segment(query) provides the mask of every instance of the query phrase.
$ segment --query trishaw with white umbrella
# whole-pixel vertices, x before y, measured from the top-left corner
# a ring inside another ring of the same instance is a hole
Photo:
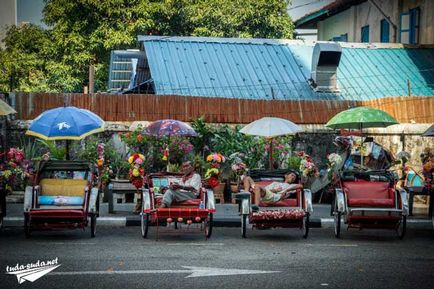
[[[247,223],[252,224],[252,228],[260,229],[275,228],[298,228],[302,230],[304,238],[307,238],[309,230],[309,216],[313,212],[311,191],[308,189],[297,189],[295,193],[291,197],[280,200],[276,202],[268,203],[261,201],[258,205],[257,211],[252,209],[252,201],[254,194],[253,190],[249,192],[242,192],[235,194],[235,197],[240,200],[241,232],[242,237],[246,239]],[[263,136],[269,138],[272,144],[272,138],[283,135],[294,134],[303,130],[301,127],[290,121],[285,119],[273,117],[264,117],[249,124],[240,130],[240,132],[249,135]],[[266,172],[258,172],[250,176],[254,179],[256,186],[266,186],[276,180],[283,181],[284,176],[287,171],[270,171]],[[301,183],[300,173],[296,171],[292,171],[296,176],[295,183]],[[272,147],[270,147],[270,170],[272,167]]]

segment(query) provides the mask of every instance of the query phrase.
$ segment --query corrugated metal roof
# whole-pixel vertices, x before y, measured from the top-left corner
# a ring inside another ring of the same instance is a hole
[[[108,88],[109,92],[113,92],[125,90],[135,85],[135,78],[136,70],[138,59],[146,57],[143,51],[135,50],[113,50],[111,54],[109,70],[109,79]]]
[[[349,100],[366,100],[389,96],[400,96],[408,94],[407,80],[410,79],[412,95],[427,96],[434,96],[434,48],[403,48],[399,45],[363,44],[343,44],[342,55],[337,77],[340,93],[319,93],[314,91],[308,83],[310,77],[313,43],[305,43],[301,41],[290,41],[272,40],[176,37],[172,38],[152,37],[140,37],[139,40],[143,41],[156,94],[236,98],[251,99],[262,99]]]

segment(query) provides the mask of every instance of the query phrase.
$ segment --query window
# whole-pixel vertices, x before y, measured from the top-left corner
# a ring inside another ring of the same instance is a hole
[[[420,8],[415,8],[408,11],[400,14],[400,42],[406,44],[415,44],[419,42],[419,24]]]
[[[347,33],[343,34],[342,34],[339,36],[334,37],[329,40],[330,41],[342,42],[346,42],[348,41],[348,37]]]
[[[380,42],[384,43],[388,43],[389,41],[389,33],[390,29],[389,27],[389,23],[386,19],[382,19],[384,20],[381,20],[381,25],[380,38]]]
[[[361,27],[361,42],[369,42],[369,25],[368,25]]]

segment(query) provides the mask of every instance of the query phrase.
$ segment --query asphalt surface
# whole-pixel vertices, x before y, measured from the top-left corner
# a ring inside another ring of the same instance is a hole
[[[240,238],[240,228],[215,228],[212,238],[206,241],[203,234],[187,235],[163,235],[156,241],[156,229],[151,227],[149,239],[142,238],[138,227],[108,227],[100,226],[96,238],[91,239],[89,231],[34,232],[30,240],[25,238],[21,227],[6,227],[0,234],[0,281],[1,288],[191,288],[377,288],[432,288],[434,280],[434,232],[430,230],[410,230],[404,240],[399,240],[395,232],[382,230],[344,231],[342,240],[334,238],[332,229],[312,229],[308,239],[302,239],[299,229],[249,230],[247,239]],[[19,285],[16,276],[6,274],[6,267],[53,259],[57,257],[61,266],[32,283],[27,281]],[[194,274],[217,274],[218,276],[194,276]]]

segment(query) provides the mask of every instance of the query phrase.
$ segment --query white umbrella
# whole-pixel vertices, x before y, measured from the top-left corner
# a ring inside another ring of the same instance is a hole
[[[301,127],[294,123],[288,120],[280,118],[272,117],[264,117],[249,124],[242,128],[240,132],[247,135],[253,135],[266,137],[271,138],[278,136],[297,133],[303,131]],[[270,139],[270,168],[272,168],[272,140]]]

